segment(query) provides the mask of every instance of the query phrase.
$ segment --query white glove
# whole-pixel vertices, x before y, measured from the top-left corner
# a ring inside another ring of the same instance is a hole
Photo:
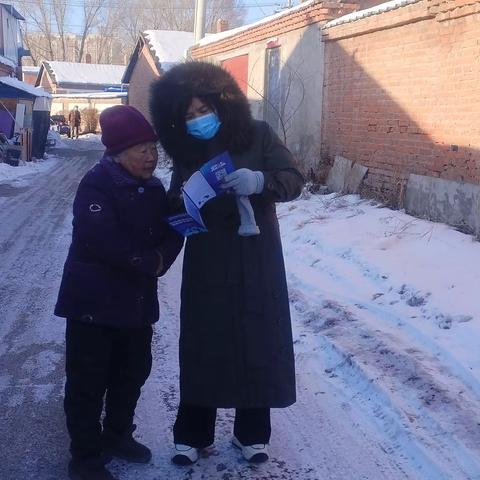
[[[259,227],[257,226],[253,210],[248,196],[236,196],[236,200],[238,211],[240,216],[241,222],[238,232],[239,236],[251,236],[258,235],[260,232]]]
[[[257,194],[263,192],[264,182],[264,174],[260,171],[255,171],[245,168],[241,168],[225,176],[221,185],[222,189],[231,189],[236,195],[243,196],[248,196],[257,193]]]

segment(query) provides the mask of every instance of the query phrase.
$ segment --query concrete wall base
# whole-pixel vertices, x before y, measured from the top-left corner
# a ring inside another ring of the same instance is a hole
[[[349,193],[357,193],[360,186],[368,170],[368,168],[357,163],[353,164],[353,162],[341,156],[337,155],[335,158],[334,164],[329,173],[326,181],[329,190],[336,192]]]
[[[406,212],[415,216],[449,224],[463,232],[478,235],[480,231],[480,185],[452,181],[433,177],[411,174],[408,179],[406,192],[405,205]]]

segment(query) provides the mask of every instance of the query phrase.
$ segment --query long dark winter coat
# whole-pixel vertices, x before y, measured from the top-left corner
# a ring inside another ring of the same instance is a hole
[[[160,181],[154,177],[146,181],[137,180],[109,158],[105,157],[92,168],[81,181],[74,201],[72,242],[65,265],[55,312],[56,316],[72,318],[96,324],[124,328],[144,327],[157,321],[159,317],[159,306],[157,296],[157,278],[166,272],[182,248],[183,239],[162,220],[168,213],[165,190]],[[160,252],[164,263],[162,271],[157,272]]]
[[[221,407],[285,407],[295,402],[295,374],[289,305],[280,235],[274,202],[291,200],[298,196],[303,186],[303,178],[296,168],[291,154],[266,123],[252,120],[247,101],[230,75],[214,65],[191,63],[176,67],[155,84],[152,91],[151,110],[160,139],[175,163],[169,197],[174,204],[178,198],[181,184],[202,164],[216,154],[226,149],[230,151],[235,167],[264,171],[265,187],[263,192],[250,198],[261,233],[253,237],[238,236],[239,217],[234,197],[226,194],[213,199],[202,208],[202,216],[209,231],[189,237],[185,249],[181,298],[180,377],[181,401],[187,404]],[[192,95],[208,101],[219,114],[222,124],[219,134],[212,141],[202,141],[187,137],[182,120]],[[204,92],[204,84],[212,92]]]

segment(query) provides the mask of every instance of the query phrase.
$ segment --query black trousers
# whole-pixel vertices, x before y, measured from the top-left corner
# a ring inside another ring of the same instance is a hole
[[[211,445],[214,441],[217,408],[202,407],[180,404],[173,430],[174,436],[174,443],[184,444],[197,448],[204,448]],[[244,445],[265,444],[269,443],[271,433],[270,412],[270,408],[253,408],[243,409],[237,408],[235,413],[234,430],[234,434],[239,441]]]
[[[152,363],[151,348],[152,326],[136,329],[119,329],[89,324],[68,318],[66,330],[66,380],[64,405],[67,427],[71,441],[70,450],[73,458],[87,458],[101,455],[101,437],[102,427],[100,421],[103,408],[105,406],[105,415],[102,426],[120,435],[131,427],[133,423],[134,413],[141,389],[150,373]]]

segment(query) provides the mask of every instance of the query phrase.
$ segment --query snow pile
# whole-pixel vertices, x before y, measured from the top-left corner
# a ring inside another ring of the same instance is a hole
[[[478,299],[480,244],[472,237],[458,232],[447,226],[418,219],[353,196],[313,196],[279,206],[292,309],[295,321],[297,351],[309,354],[321,347],[326,355],[327,367],[324,371],[336,385],[341,385],[355,401],[354,405],[373,421],[379,430],[387,434],[395,449],[408,455],[425,479],[476,478],[480,470],[480,433],[476,420],[472,422],[472,415],[480,407],[480,358],[477,353],[480,334],[480,306]]]
[[[60,159],[56,156],[47,154],[45,160],[40,160],[28,162],[21,162],[19,166],[14,167],[0,161],[0,186],[5,184],[17,187],[23,187],[28,185],[34,181],[37,174],[48,171],[54,167]]]
[[[64,140],[64,146],[73,150],[83,151],[90,150],[104,150],[105,148],[101,141],[101,134],[96,134],[91,133],[82,135],[77,139],[68,139],[68,138]]]
[[[301,278],[302,292],[318,301],[318,296],[344,304],[357,316],[363,316],[366,310],[383,314],[372,320],[376,326],[402,333],[419,347],[442,353],[449,362],[449,367],[463,377],[480,396],[480,357],[476,354],[480,335],[480,304],[477,299],[480,270],[465,267],[480,264],[480,244],[470,236],[460,233],[445,225],[415,218],[401,212],[384,208],[355,196],[329,196],[313,196],[307,200],[300,200],[280,207],[285,250],[292,282],[296,286]]]
[[[144,36],[161,65],[163,70],[166,70],[175,64],[180,62],[185,59],[186,51],[194,44],[194,36],[193,32],[161,30],[148,30],[144,32]]]
[[[126,67],[122,65],[94,64],[67,62],[49,61],[45,62],[52,71],[58,85],[65,83],[97,85],[121,85],[124,72]]]

